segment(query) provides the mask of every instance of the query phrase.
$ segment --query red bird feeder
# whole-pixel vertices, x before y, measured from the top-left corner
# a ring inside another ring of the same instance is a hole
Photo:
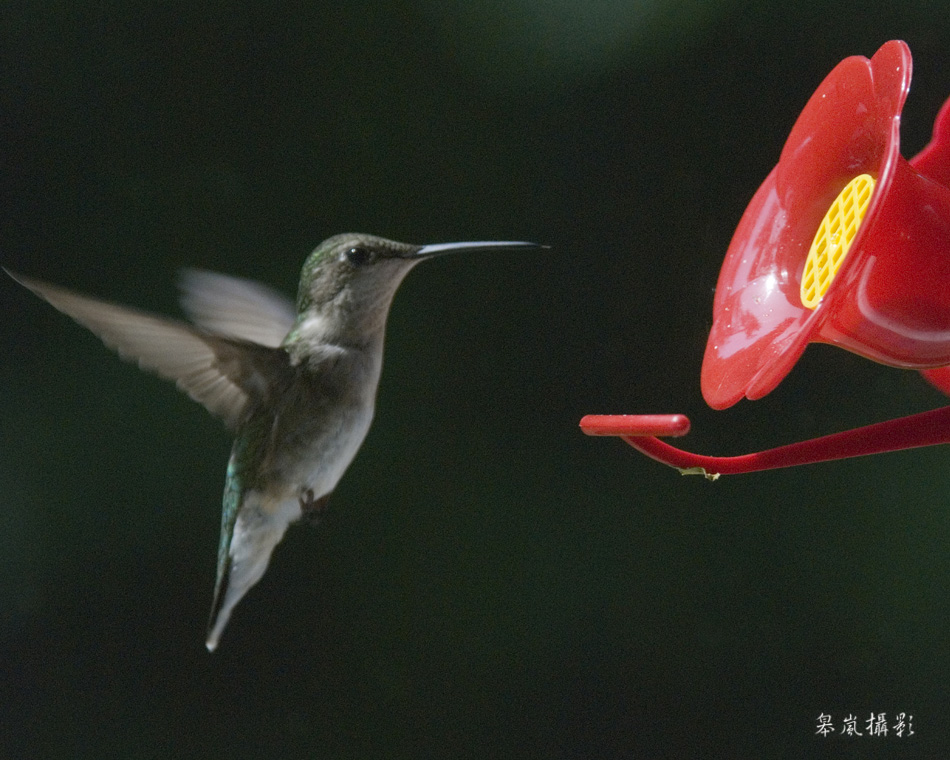
[[[869,60],[858,56],[845,59],[825,78],[796,121],[777,164],[752,199],[737,228],[720,273],[714,305],[714,321],[701,368],[702,395],[712,408],[725,409],[741,399],[759,399],[779,385],[811,341],[829,343],[890,366],[918,369],[937,387],[950,394],[950,207],[950,99],[939,112],[930,144],[910,162],[899,153],[900,115],[911,80],[911,55],[906,43],[891,40]],[[683,435],[690,424],[683,415],[586,416],[580,426],[589,435],[618,435],[647,455],[685,471],[713,474],[746,472],[950,442],[950,407],[742,457],[704,457],[680,451],[658,440],[656,436]]]

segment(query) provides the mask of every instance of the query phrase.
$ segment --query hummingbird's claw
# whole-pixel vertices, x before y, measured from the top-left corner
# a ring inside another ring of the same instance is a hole
[[[327,505],[330,494],[326,494],[316,500],[313,489],[309,488],[302,492],[300,498],[301,516],[301,520],[314,525],[319,524]]]

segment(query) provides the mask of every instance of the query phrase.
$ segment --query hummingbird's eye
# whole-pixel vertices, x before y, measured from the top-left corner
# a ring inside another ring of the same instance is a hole
[[[347,250],[344,254],[347,261],[352,265],[357,267],[362,266],[372,261],[373,255],[371,251],[365,248],[359,247],[354,247]]]

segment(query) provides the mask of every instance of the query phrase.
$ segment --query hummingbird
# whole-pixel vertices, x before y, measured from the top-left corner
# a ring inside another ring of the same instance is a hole
[[[455,252],[496,251],[543,247],[523,241],[493,241],[411,245],[364,234],[341,234],[325,240],[304,260],[296,302],[260,283],[204,270],[186,269],[180,275],[181,305],[190,322],[178,321],[90,297],[8,271],[9,276],[88,329],[121,356],[170,381],[220,419],[234,435],[225,482],[214,594],[206,641],[207,649],[213,653],[236,605],[264,575],[272,553],[291,523],[305,518],[317,522],[329,498],[363,442],[371,425],[382,364],[386,321],[395,292],[406,274],[419,262]]]

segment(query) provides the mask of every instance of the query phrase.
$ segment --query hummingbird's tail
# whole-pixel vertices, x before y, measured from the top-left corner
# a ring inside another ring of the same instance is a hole
[[[244,489],[241,485],[240,463],[248,440],[241,436],[235,441],[228,467],[223,503],[216,583],[206,641],[209,652],[214,652],[234,608],[247,592],[264,575],[274,548],[281,540],[289,523],[299,515],[299,506],[294,502],[286,509],[282,502],[266,498],[257,489]]]
[[[210,653],[215,651],[233,610],[238,603],[265,573],[273,550],[283,537],[290,520],[279,514],[269,514],[257,504],[250,503],[256,492],[249,492],[250,499],[246,499],[234,527],[227,553],[219,567],[206,641],[206,646]]]

